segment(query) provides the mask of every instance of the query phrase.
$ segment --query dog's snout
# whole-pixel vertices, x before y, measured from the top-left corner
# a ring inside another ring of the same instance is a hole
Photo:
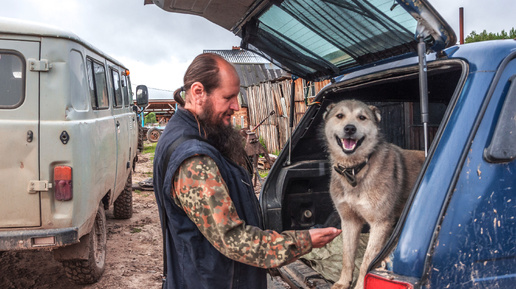
[[[344,132],[349,135],[351,135],[355,134],[357,129],[356,128],[354,125],[349,124],[344,127]]]

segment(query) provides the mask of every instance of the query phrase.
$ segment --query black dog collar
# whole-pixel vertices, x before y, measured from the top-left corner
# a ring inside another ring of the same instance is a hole
[[[351,186],[356,187],[357,183],[356,178],[356,174],[357,174],[364,168],[367,163],[367,161],[366,161],[354,167],[348,168],[344,167],[339,164],[333,167],[336,172],[345,177],[348,182]]]

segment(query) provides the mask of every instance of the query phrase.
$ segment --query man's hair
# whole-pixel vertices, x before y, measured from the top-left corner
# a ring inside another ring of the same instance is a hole
[[[181,96],[181,92],[185,91],[187,94],[190,89],[192,84],[199,81],[204,87],[204,89],[208,95],[215,89],[219,87],[220,83],[219,66],[221,61],[225,61],[224,58],[219,55],[212,53],[204,53],[197,56],[192,62],[185,73],[183,81],[183,87],[178,89],[174,93],[174,100],[183,107],[186,101]]]

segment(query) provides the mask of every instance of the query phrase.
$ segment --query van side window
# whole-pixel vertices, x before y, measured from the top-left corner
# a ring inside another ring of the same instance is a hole
[[[15,108],[23,104],[24,98],[25,68],[25,62],[22,57],[16,54],[8,52],[0,52],[0,108]]]
[[[122,94],[120,82],[120,77],[118,71],[114,69],[111,69],[111,73],[113,86],[114,100],[114,107],[122,107],[123,102],[122,98]]]
[[[123,74],[121,83],[122,85],[122,92],[124,100],[124,105],[125,107],[129,107],[130,106],[130,102],[129,98],[130,92],[128,85],[128,78],[124,72]]]
[[[492,162],[509,162],[516,159],[516,113],[516,75],[513,75],[509,80],[510,84],[503,106],[500,113],[490,145],[485,150],[484,155],[487,161]]]
[[[127,98],[127,106],[131,106],[133,103],[133,96],[131,83],[130,78],[128,75],[125,75],[124,78],[126,80]]]
[[[82,54],[75,50],[71,50],[70,55],[70,86],[72,93],[71,95],[72,99],[71,98],[73,108],[77,111],[88,111],[88,98],[86,86],[87,81],[85,73],[85,69],[84,60]]]
[[[89,58],[87,60],[88,76],[92,108],[95,109],[105,109],[109,108],[109,104],[105,69],[103,65]]]

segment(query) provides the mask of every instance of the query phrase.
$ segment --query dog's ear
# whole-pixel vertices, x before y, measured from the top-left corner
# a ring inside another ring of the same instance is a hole
[[[329,104],[326,108],[326,110],[323,115],[323,118],[325,121],[330,111],[334,108],[336,104],[334,103]]]
[[[378,123],[381,121],[381,113],[380,108],[379,110],[376,106],[370,105],[369,107],[371,111],[372,111],[375,118],[375,122]]]

